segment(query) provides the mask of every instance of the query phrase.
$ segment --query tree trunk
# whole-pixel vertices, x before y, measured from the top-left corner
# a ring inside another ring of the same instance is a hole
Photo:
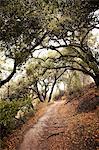
[[[9,82],[16,72],[16,68],[17,66],[16,61],[15,59],[13,70],[11,74],[5,79],[1,81],[0,82],[0,88],[5,84],[8,82]]]
[[[55,76],[55,79],[53,83],[49,97],[48,101],[49,103],[52,97],[52,94],[56,83],[56,79],[57,80]]]
[[[99,75],[96,75],[94,78],[95,83],[98,89],[99,87]]]
[[[43,102],[41,95],[39,91],[37,83],[39,81],[36,81],[36,92],[40,101]]]

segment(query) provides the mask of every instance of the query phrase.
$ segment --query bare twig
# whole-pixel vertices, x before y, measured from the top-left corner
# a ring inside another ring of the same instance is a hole
[[[63,131],[55,133],[54,133],[48,136],[47,139],[51,138],[50,137],[59,135],[65,132]]]

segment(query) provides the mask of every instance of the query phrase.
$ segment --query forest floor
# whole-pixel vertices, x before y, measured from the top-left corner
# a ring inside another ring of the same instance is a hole
[[[93,86],[89,86],[75,94],[72,94],[68,100],[65,95],[63,97],[59,98],[59,100],[47,106],[48,105],[42,104],[39,108],[35,116],[31,117],[21,128],[16,130],[15,132],[8,136],[7,140],[6,141],[7,148],[4,150],[99,150],[99,105],[98,107],[99,101],[99,90],[95,90],[97,89],[92,85]]]

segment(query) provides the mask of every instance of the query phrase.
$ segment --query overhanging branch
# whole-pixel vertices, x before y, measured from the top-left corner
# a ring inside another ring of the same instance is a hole
[[[5,83],[9,82],[12,77],[13,77],[16,72],[16,70],[17,64],[15,59],[14,64],[13,71],[11,73],[6,79],[0,81],[0,87],[4,85]]]

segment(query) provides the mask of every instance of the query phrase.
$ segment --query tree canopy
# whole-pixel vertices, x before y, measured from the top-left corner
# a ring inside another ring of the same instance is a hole
[[[44,65],[45,70],[52,69],[58,69],[62,68],[68,70],[74,70],[81,71],[86,74],[90,75],[94,80],[97,86],[99,86],[99,53],[98,46],[96,50],[94,47],[89,45],[90,34],[93,29],[99,29],[99,16],[98,18],[99,10],[99,4],[98,0],[92,1],[94,0],[71,0],[65,1],[55,0],[51,1],[43,0],[35,0],[31,1],[27,0],[23,1],[24,0],[13,0],[15,1],[9,0],[11,1],[0,1],[0,53],[4,53],[5,59],[8,58],[12,59],[14,61],[13,70],[5,80],[1,79],[0,83],[0,87],[10,80],[16,72],[16,69],[20,67],[29,59],[33,56],[33,52],[39,49],[43,49],[52,50],[57,52],[56,56],[46,58],[44,61],[49,61],[51,65],[48,66]]]

